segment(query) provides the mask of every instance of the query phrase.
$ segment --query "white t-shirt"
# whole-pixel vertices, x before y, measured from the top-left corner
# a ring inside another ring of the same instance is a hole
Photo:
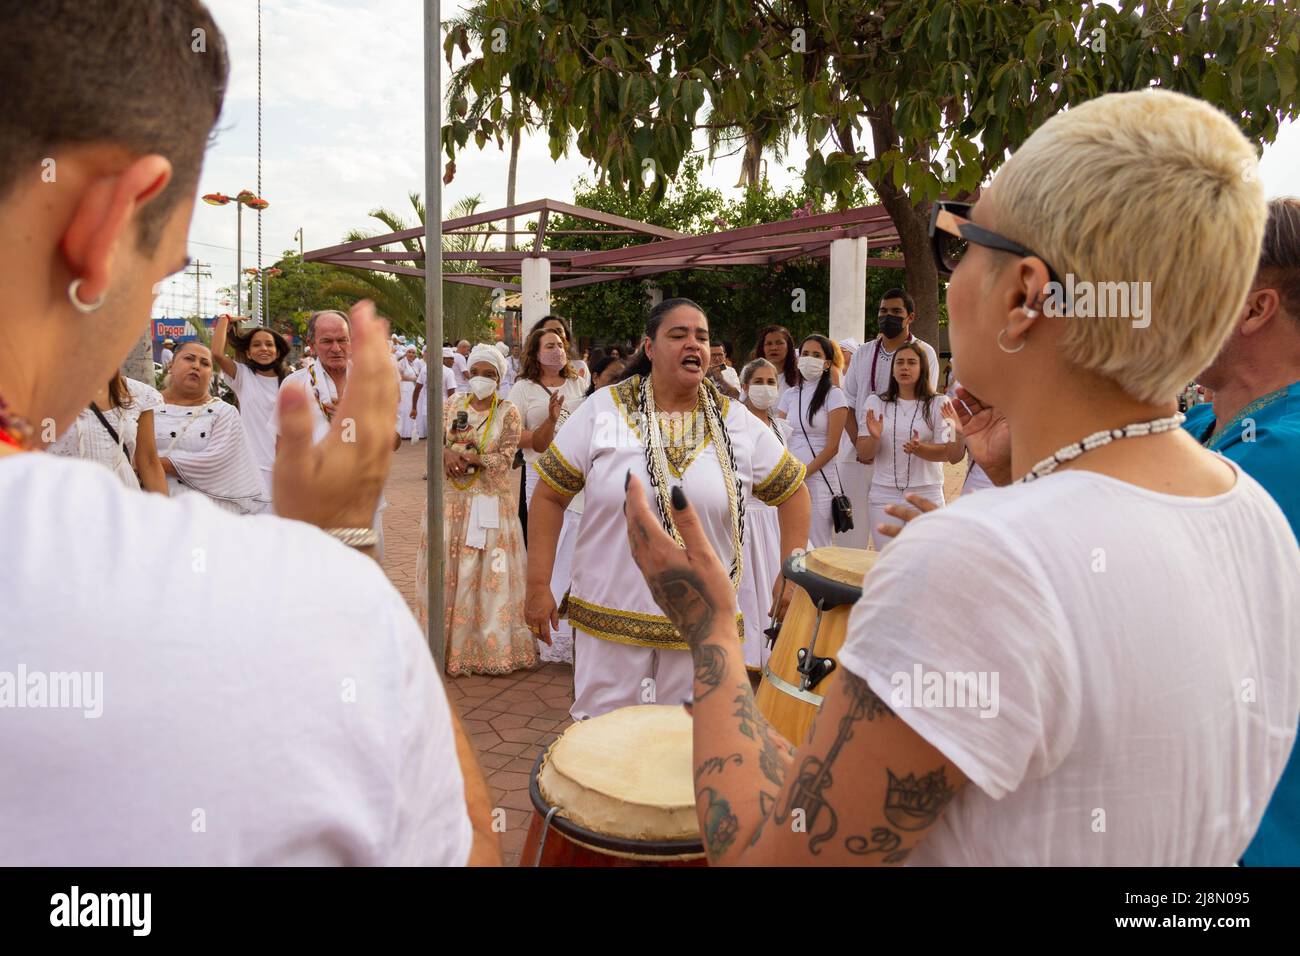
[[[222,378],[234,392],[239,400],[244,433],[255,465],[259,468],[265,486],[269,495],[275,456],[276,433],[273,420],[280,387],[279,377],[260,375],[240,362],[235,362],[236,373],[233,378],[222,373]]]
[[[942,486],[944,479],[943,462],[933,462],[905,452],[903,447],[915,432],[924,443],[945,444],[954,437],[953,426],[939,413],[945,401],[944,395],[935,396],[930,402],[930,423],[926,422],[925,408],[920,401],[900,399],[887,403],[878,395],[870,393],[865,400],[858,424],[859,436],[869,435],[866,424],[868,410],[884,422],[874,461],[872,485],[893,491],[929,486]]]
[[[844,379],[843,386],[848,404],[860,418],[867,396],[872,393],[883,395],[888,389],[891,377],[894,352],[885,351],[882,338],[878,335],[876,339],[861,346],[856,350]],[[937,392],[939,377],[939,360],[935,349],[929,344],[912,336],[909,341],[919,345],[927,356],[931,389]]]
[[[89,408],[83,411],[58,440],[49,446],[46,452],[55,456],[77,457],[98,462],[113,471],[128,488],[137,490],[141,487],[132,467],[138,445],[138,428],[140,416],[161,407],[163,400],[161,393],[150,385],[128,378],[124,378],[132,403],[125,408],[100,409],[118,435],[118,441],[114,441],[108,431]]]
[[[544,423],[548,414],[551,395],[554,390],[531,380],[521,379],[514,384],[507,399],[520,410],[523,430],[535,430]],[[581,405],[585,398],[586,387],[580,378],[565,379],[559,390],[564,397],[564,409],[571,414]],[[530,446],[521,444],[525,461],[529,466],[540,457],[542,453],[534,452]]]
[[[788,446],[792,454],[807,465],[825,448],[829,412],[846,407],[844,392],[836,386],[830,387],[823,405],[809,421],[808,413],[817,383],[802,382],[799,386],[787,389],[781,396],[776,409],[785,413],[786,419],[791,426]]]
[[[872,569],[851,616],[839,663],[861,677],[896,714],[962,770],[970,780],[907,862],[925,865],[1059,865],[1230,866],[1238,860],[1257,828],[1292,747],[1300,711],[1300,550],[1281,511],[1256,482],[1233,465],[1238,477],[1231,491],[1208,499],[1164,495],[1090,472],[1067,471],[1030,483],[986,490],[911,522]],[[923,684],[930,673],[983,675],[992,707],[904,706],[919,667]]]
[[[453,369],[456,385],[456,391],[459,393],[467,393],[469,390],[468,375],[468,364],[466,356],[457,351],[453,356]]]
[[[85,674],[81,707],[37,708],[0,703],[0,865],[15,866],[318,865],[463,865],[472,841],[447,699],[419,628],[401,597],[376,564],[307,524],[267,516],[235,517],[194,495],[175,500],[130,492],[99,465],[37,454],[0,457],[0,522],[15,560],[0,562],[0,702],[7,675],[26,670],[29,704],[33,675]],[[289,568],[311,587],[281,588],[272,601],[249,600],[249,587],[285,579]],[[142,626],[139,608],[159,608],[154,626]]]
[[[456,377],[454,369],[443,366],[442,377],[443,379],[444,393],[456,392]]]

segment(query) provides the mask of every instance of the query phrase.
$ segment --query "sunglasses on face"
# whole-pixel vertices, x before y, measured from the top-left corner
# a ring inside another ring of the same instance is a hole
[[[973,204],[947,201],[933,202],[928,234],[939,275],[950,276],[962,259],[972,243],[983,247],[1007,252],[1024,257],[1038,258],[1045,266],[1052,281],[1064,285],[1051,265],[1041,256],[1016,242],[975,224],[968,218]]]

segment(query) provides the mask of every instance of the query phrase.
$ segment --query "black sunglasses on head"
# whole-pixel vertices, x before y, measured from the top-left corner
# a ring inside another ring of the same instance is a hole
[[[950,276],[966,253],[970,243],[1026,257],[1034,257],[1043,262],[1053,282],[1064,285],[1051,265],[1041,256],[1020,244],[971,222],[969,216],[973,204],[947,201],[933,202],[928,234],[939,275]]]

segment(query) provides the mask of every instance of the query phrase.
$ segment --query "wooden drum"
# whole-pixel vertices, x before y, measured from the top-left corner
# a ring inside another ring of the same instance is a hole
[[[707,866],[696,815],[692,769],[693,723],[681,706],[642,705],[624,708],[572,725],[537,760],[530,783],[530,794],[535,810],[521,856],[521,865],[604,867],[644,866]]]
[[[804,742],[827,691],[837,677],[836,655],[844,643],[850,611],[862,593],[862,581],[879,556],[879,552],[827,546],[790,558],[783,567],[784,577],[796,588],[756,694],[756,704],[777,731],[797,747]]]

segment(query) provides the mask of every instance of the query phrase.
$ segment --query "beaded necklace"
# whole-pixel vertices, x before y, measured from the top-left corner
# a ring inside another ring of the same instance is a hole
[[[1132,423],[1121,428],[1101,430],[1090,435],[1079,441],[1063,447],[1034,466],[1029,472],[1019,479],[1019,483],[1027,483],[1052,473],[1062,464],[1075,459],[1086,452],[1120,439],[1158,434],[1176,429],[1186,420],[1181,412],[1172,416],[1143,422]]]
[[[735,455],[729,433],[723,421],[716,387],[707,381],[701,384],[705,422],[713,442],[727,493],[733,553],[730,575],[734,587],[738,589],[743,568],[742,550],[744,533],[744,513],[743,488],[737,472]],[[641,420],[644,424],[647,469],[662,525],[680,547],[686,546],[672,519],[668,465],[650,375],[641,380],[639,391]]]

